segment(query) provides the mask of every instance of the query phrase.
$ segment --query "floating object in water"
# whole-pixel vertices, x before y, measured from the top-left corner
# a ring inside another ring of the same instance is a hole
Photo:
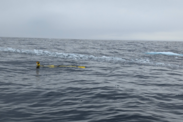
[[[72,67],[81,68],[85,68],[85,66],[73,66],[59,65],[40,65],[40,61],[39,63],[37,60],[36,65],[37,63],[36,68],[45,67],[51,68],[62,67]]]
[[[37,64],[36,67],[37,69],[40,68],[41,64],[40,66],[40,62],[37,61],[36,64]]]

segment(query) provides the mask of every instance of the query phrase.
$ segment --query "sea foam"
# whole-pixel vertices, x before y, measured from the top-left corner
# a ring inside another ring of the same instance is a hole
[[[67,53],[53,52],[42,50],[33,49],[35,50],[19,49],[17,49],[9,47],[0,47],[0,51],[9,52],[19,53],[26,54],[40,55],[45,56],[57,57],[62,58],[68,59],[83,60],[99,61],[112,62],[122,62],[126,61],[125,59],[117,57],[113,57],[103,56],[99,57],[91,55],[76,54],[72,53]]]
[[[183,56],[183,54],[179,54],[171,52],[148,52],[145,54],[158,55],[163,55],[176,56]]]
[[[98,57],[93,55],[86,55],[80,54],[68,53],[54,52],[43,50],[39,50],[35,49],[31,50],[23,49],[17,49],[9,47],[0,47],[0,51],[7,52],[17,53],[24,54],[34,55],[45,56],[56,57],[64,59],[81,60],[93,61],[102,62],[117,63],[134,64],[139,64],[155,66],[162,66],[176,68],[182,68],[182,66],[172,64],[168,64],[163,62],[158,62],[152,61],[148,58],[139,58],[129,59],[125,59],[118,57],[114,57],[102,56]],[[183,56],[182,54],[179,54],[171,52],[148,52],[145,54],[150,54],[157,55],[155,54],[170,55],[179,56]]]

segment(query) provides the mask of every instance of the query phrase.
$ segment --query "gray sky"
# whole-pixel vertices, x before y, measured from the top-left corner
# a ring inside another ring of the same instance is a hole
[[[107,39],[130,40],[170,40],[183,41],[183,0],[0,0],[0,37],[30,37],[53,38],[58,38],[81,39]]]

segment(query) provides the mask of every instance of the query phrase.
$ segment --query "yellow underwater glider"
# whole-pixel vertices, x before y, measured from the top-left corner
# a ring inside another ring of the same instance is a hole
[[[40,62],[38,60],[36,63],[36,67],[37,69],[41,67],[55,68],[58,67],[72,67],[81,68],[85,68],[85,66],[73,66],[59,65],[40,65]]]

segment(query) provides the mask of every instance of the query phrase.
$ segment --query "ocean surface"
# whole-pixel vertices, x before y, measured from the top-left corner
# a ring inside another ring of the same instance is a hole
[[[133,41],[101,40],[85,40],[63,39],[18,38],[1,38],[0,39],[0,122],[183,122],[183,42]],[[40,61],[40,65],[51,65],[84,66],[87,68],[67,67],[59,67],[55,68],[43,67],[36,69],[36,61]]]

